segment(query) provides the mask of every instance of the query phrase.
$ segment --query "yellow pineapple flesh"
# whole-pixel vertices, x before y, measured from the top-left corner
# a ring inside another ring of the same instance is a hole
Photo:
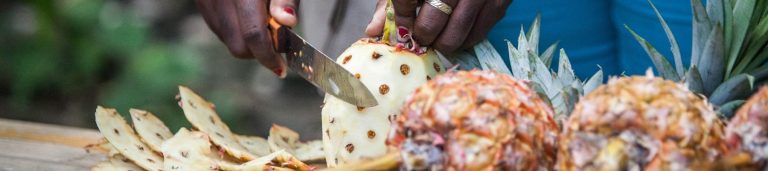
[[[385,154],[388,150],[385,142],[387,134],[390,128],[390,122],[399,114],[399,110],[408,95],[419,86],[447,69],[439,61],[437,54],[431,49],[422,54],[417,54],[407,50],[388,45],[373,39],[364,38],[354,43],[338,57],[337,62],[361,81],[375,97],[379,105],[372,107],[359,107],[348,103],[329,95],[326,96],[325,103],[322,109],[322,119],[323,143],[326,154],[326,162],[329,167],[336,167],[359,160],[373,159]]]

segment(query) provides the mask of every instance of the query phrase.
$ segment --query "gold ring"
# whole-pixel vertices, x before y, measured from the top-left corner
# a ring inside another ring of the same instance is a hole
[[[452,12],[452,7],[445,3],[440,0],[427,0],[427,3],[448,15],[450,15]]]

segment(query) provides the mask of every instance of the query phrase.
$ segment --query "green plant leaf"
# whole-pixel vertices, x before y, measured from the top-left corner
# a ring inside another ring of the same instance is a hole
[[[652,2],[653,1],[649,0],[648,1],[658,18],[665,32],[670,44],[673,57],[675,64],[675,69],[679,77],[683,77],[685,71],[683,65],[682,59],[678,44],[673,33],[659,11]]]
[[[502,58],[498,52],[494,48],[487,39],[486,39],[474,46],[474,51],[477,58],[481,65],[484,70],[493,70],[501,73],[508,74],[512,74],[510,70],[506,66]]]
[[[709,18],[711,24],[718,23],[725,23],[724,20],[724,12],[725,14],[724,4],[723,0],[707,0],[706,11]],[[700,0],[696,0],[694,1],[699,1],[700,4]]]
[[[739,74],[727,80],[722,84],[713,92],[709,98],[710,102],[713,104],[720,106],[729,101],[737,99],[742,99],[748,97],[753,90],[754,78],[753,76],[746,74]]]
[[[451,54],[446,54],[446,59],[452,63],[453,64],[458,65],[458,69],[463,70],[469,70],[482,67],[482,66],[479,60],[476,56],[472,55],[472,52],[471,52],[464,50],[460,50],[462,51],[458,51]]]
[[[755,69],[748,73],[751,75],[754,76],[756,80],[760,82],[768,78],[768,65],[763,65]]]
[[[745,100],[735,100],[728,102],[719,107],[717,111],[720,115],[721,117],[725,119],[729,119],[733,117],[733,115],[739,108],[741,106],[745,103]]]
[[[561,49],[560,52],[558,70],[558,79],[565,84],[570,83],[576,80],[576,77],[573,71],[571,64],[567,55],[564,49]]]
[[[534,20],[531,25],[531,27],[528,32],[527,35],[528,42],[529,48],[531,52],[532,53],[538,56],[539,54],[538,48],[540,37],[540,32],[541,14],[537,14]]]
[[[547,67],[550,67],[554,56],[555,50],[556,50],[558,45],[559,45],[559,41],[556,42],[548,47],[542,54],[540,57],[544,63]]]
[[[531,78],[526,75],[530,72],[529,69],[530,69],[529,64],[527,57],[523,57],[523,56],[519,50],[515,48],[511,41],[507,40],[507,44],[509,49],[509,58],[511,66],[511,70],[513,74],[514,77],[520,79],[526,79],[531,80],[529,79]]]
[[[712,24],[705,8],[702,4],[701,0],[691,0],[693,11],[693,22],[692,41],[691,56],[690,63],[694,64],[698,63],[702,52],[709,36],[712,28]],[[720,1],[718,0],[709,0],[712,1]]]
[[[724,66],[725,60],[725,52],[722,37],[723,39],[723,33],[720,27],[715,27],[708,36],[706,45],[701,54],[701,60],[696,64],[698,67],[698,72],[703,82],[703,89],[702,93],[706,95],[710,95],[720,84],[723,80],[725,70]]]
[[[654,65],[662,77],[669,80],[675,81],[679,81],[680,79],[675,70],[662,54],[661,54],[648,42],[631,29],[630,27],[625,24],[624,26],[635,38],[640,44],[646,52],[651,58]]]
[[[696,65],[692,65],[690,71],[689,69],[685,78],[685,81],[691,91],[698,93],[705,94],[704,92],[703,81],[698,68]]]
[[[740,54],[742,47],[743,43],[745,42],[755,4],[755,0],[738,0],[733,10],[733,35],[730,47],[728,52],[729,57],[729,61],[728,65],[732,72],[728,75],[733,75],[741,73],[751,59],[746,59],[742,58],[739,60]],[[737,66],[736,62],[740,62]],[[735,66],[737,68],[730,68]]]
[[[592,91],[602,84],[603,80],[603,73],[602,69],[600,69],[592,76],[591,76],[589,80],[585,83],[584,84],[583,89],[583,93],[586,94]]]
[[[747,67],[743,71],[748,72],[761,65],[766,62],[766,58],[762,58],[758,55],[761,51],[765,51],[766,47],[768,44],[768,16],[754,26],[754,30],[750,33],[749,38],[749,42],[745,48],[742,57],[749,60]]]

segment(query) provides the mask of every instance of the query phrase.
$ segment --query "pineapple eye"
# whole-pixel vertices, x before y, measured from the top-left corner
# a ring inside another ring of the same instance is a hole
[[[376,134],[373,130],[369,130],[367,133],[368,138],[371,139],[375,138]]]
[[[403,63],[400,67],[400,71],[403,75],[407,75],[410,71],[410,69],[408,65],[404,64]]]
[[[433,65],[434,69],[438,72],[440,72],[441,68],[437,63],[433,63]]]
[[[349,55],[345,57],[344,58],[342,62],[342,64],[346,64],[347,63],[351,60],[352,56],[353,55]]]
[[[378,53],[374,52],[373,51],[372,58],[375,60],[379,59],[382,55]]]
[[[384,84],[382,84],[379,88],[380,94],[384,95],[388,93],[389,89],[388,85]]]
[[[354,145],[352,144],[347,144],[345,147],[348,152],[351,153],[354,151]]]

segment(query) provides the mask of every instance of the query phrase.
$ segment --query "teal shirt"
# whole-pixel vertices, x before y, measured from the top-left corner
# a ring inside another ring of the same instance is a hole
[[[489,40],[504,57],[508,57],[508,48],[505,40],[510,40],[515,44],[522,25],[527,30],[538,12],[542,15],[541,34],[539,49],[540,52],[553,43],[559,41],[559,47],[564,48],[570,58],[575,72],[580,78],[585,79],[598,70],[598,64],[607,75],[619,75],[623,73],[627,75],[642,74],[647,69],[653,66],[651,60],[639,44],[624,27],[625,23],[647,40],[672,62],[669,42],[658,19],[647,1],[643,0],[514,0],[506,12],[505,16],[491,31],[488,36]],[[678,41],[683,59],[687,65],[690,57],[691,37],[691,12],[690,1],[683,0],[665,1],[655,0],[655,4],[667,21]],[[509,61],[505,60],[507,66]]]

